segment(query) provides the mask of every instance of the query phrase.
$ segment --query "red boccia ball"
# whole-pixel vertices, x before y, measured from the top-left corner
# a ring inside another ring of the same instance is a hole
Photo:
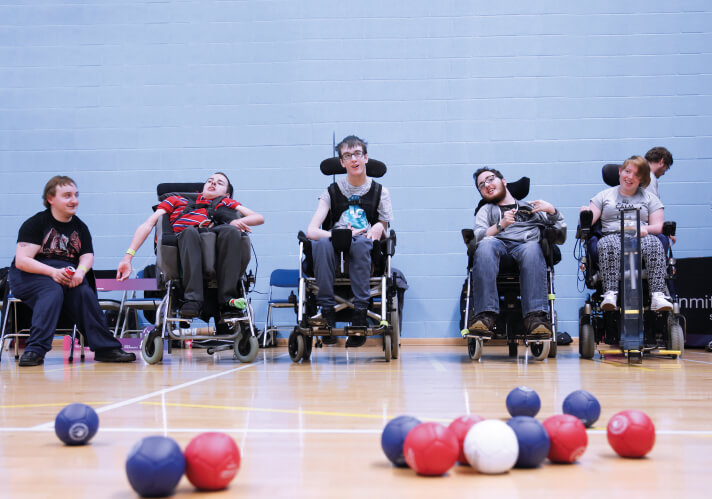
[[[241,459],[239,449],[233,438],[226,434],[217,432],[207,432],[194,437],[186,448],[184,453],[186,462],[186,475],[188,479],[196,488],[206,491],[212,491],[226,488],[238,472]]]
[[[551,442],[549,453],[547,457],[553,462],[560,463],[572,463],[581,457],[586,450],[588,439],[585,426],[577,417],[566,414],[558,414],[548,418],[542,423],[549,436]]]
[[[622,457],[633,458],[639,458],[644,456],[651,451],[655,443],[655,428],[653,422],[644,412],[636,410],[625,410],[614,415],[609,421],[607,427],[607,438],[609,443],[616,453]]]
[[[419,424],[408,433],[403,445],[404,455],[408,466],[420,475],[433,476],[442,475],[454,466],[460,450],[457,438],[453,432],[442,424],[431,422]]]
[[[474,415],[466,415],[458,417],[450,423],[448,427],[455,435],[458,441],[459,451],[457,462],[468,465],[469,464],[463,450],[464,441],[468,431],[474,425],[484,420],[481,416],[472,414]]]

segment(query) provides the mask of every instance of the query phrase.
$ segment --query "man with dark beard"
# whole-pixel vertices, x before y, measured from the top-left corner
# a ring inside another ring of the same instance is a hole
[[[477,213],[475,219],[475,239],[477,243],[472,279],[475,317],[468,328],[474,334],[486,334],[494,328],[499,310],[499,295],[497,291],[496,282],[501,257],[508,254],[514,258],[520,268],[520,287],[524,325],[529,335],[537,338],[548,339],[552,338],[552,327],[548,315],[546,265],[539,241],[542,226],[547,226],[566,230],[563,216],[549,203],[542,200],[527,202],[516,200],[508,190],[506,181],[498,170],[490,168],[480,168],[474,175],[477,187],[482,197],[486,202]]]

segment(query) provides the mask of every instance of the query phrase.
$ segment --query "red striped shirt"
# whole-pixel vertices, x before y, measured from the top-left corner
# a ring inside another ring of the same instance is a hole
[[[188,204],[188,200],[184,197],[175,195],[167,198],[158,205],[157,208],[165,211],[170,214],[170,220],[174,233],[179,233],[189,226],[196,226],[205,221],[209,220],[206,208],[198,208],[188,213],[183,213]],[[225,197],[220,202],[216,208],[223,206],[236,210],[240,203],[230,198]],[[210,204],[210,201],[200,194],[195,203],[199,205],[204,204],[207,208]]]

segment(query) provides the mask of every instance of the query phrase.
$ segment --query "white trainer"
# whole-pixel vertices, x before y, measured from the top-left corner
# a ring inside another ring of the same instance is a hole
[[[651,296],[651,302],[650,309],[654,311],[673,311],[673,306],[671,302],[667,300],[667,297],[661,292],[654,292]]]
[[[618,293],[615,291],[608,291],[603,294],[603,300],[601,303],[600,308],[605,311],[609,311],[616,310],[617,306],[617,297]]]

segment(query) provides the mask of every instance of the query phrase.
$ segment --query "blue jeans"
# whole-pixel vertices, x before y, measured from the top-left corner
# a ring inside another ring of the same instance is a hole
[[[368,308],[370,300],[370,287],[369,283],[371,270],[371,253],[374,242],[361,234],[352,238],[349,254],[349,275],[353,297],[354,308],[361,309]],[[334,282],[336,266],[336,252],[329,238],[312,241],[312,254],[316,284],[319,289],[317,295],[317,303],[322,307],[333,307],[337,305],[334,296]]]
[[[90,286],[86,279],[79,286],[72,288],[58,284],[48,276],[24,272],[12,266],[9,273],[10,284],[13,295],[20,299],[32,309],[32,322],[25,350],[34,352],[41,356],[50,351],[61,311],[65,309],[86,339],[88,345],[92,351],[122,348],[121,344],[109,331],[95,292]],[[42,263],[61,269],[69,264],[59,260],[46,260]]]
[[[539,242],[532,242],[520,243],[506,242],[494,237],[485,237],[478,245],[476,249],[474,267],[472,272],[474,307],[475,314],[486,312],[499,313],[499,295],[497,290],[496,281],[499,270],[500,258],[507,254],[511,255],[518,264],[520,271],[520,291],[522,302],[522,311],[524,316],[532,312],[548,312],[548,294],[546,268],[546,263]]]

